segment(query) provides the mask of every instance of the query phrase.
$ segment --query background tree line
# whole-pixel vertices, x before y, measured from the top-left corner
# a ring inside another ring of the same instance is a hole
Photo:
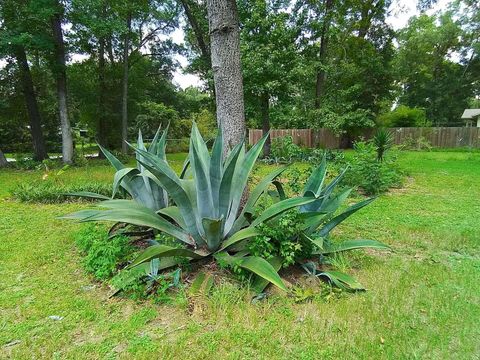
[[[223,54],[212,53],[207,3],[202,0],[4,0],[0,4],[0,152],[33,152],[37,159],[46,159],[48,151],[62,151],[65,162],[73,161],[74,129],[88,129],[97,142],[109,148],[127,150],[124,140],[129,138],[141,127],[149,138],[159,122],[165,125],[171,123],[171,138],[188,136],[190,119],[202,122],[206,133],[214,130],[215,92],[212,59]],[[344,136],[346,146],[359,129],[377,125],[396,126],[461,125],[460,116],[464,108],[475,105],[480,95],[480,5],[474,0],[457,0],[438,13],[429,16],[425,11],[412,18],[403,29],[394,32],[387,20],[392,3],[388,0],[290,0],[238,0],[236,4],[240,29],[240,49],[247,125],[267,130],[271,127],[330,128]],[[199,76],[204,85],[200,88],[179,89],[172,81],[174,72],[179,66],[175,54],[186,55],[189,61],[187,71]],[[185,45],[175,44],[168,36],[179,26],[185,31]],[[418,6],[424,10],[429,5],[422,2]]]

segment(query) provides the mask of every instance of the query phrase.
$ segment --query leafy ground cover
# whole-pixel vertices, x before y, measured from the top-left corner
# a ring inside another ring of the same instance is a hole
[[[290,298],[275,296],[252,305],[247,299],[246,290],[231,282],[224,282],[214,288],[210,296],[199,301],[193,309],[186,298],[180,294],[168,305],[109,298],[107,288],[92,281],[82,269],[82,258],[74,242],[74,235],[80,225],[59,220],[55,217],[86,207],[81,203],[47,205],[18,203],[8,199],[8,190],[20,182],[42,179],[43,171],[0,170],[0,336],[0,357],[20,359],[41,358],[150,358],[155,355],[164,358],[296,358],[300,359],[323,358],[474,359],[480,352],[480,232],[477,227],[480,210],[480,153],[432,152],[402,152],[398,161],[410,176],[404,187],[384,195],[350,219],[334,235],[339,238],[371,238],[383,241],[396,249],[393,253],[350,254],[338,258],[338,262],[370,289],[358,294],[323,292],[312,295],[310,301],[296,302],[306,296],[302,293]],[[85,181],[111,182],[112,170],[106,163],[94,163],[86,167],[69,169],[62,176],[62,181],[69,184]],[[168,156],[175,167],[181,168],[183,155],[172,154]],[[256,174],[268,171],[271,166],[261,165]]]

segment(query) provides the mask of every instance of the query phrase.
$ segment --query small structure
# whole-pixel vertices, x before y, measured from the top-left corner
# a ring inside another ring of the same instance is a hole
[[[480,127],[480,109],[465,109],[463,114],[461,118],[466,121],[466,126],[469,127],[473,126]]]

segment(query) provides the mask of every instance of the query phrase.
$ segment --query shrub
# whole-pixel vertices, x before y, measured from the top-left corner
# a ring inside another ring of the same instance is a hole
[[[271,156],[275,159],[279,159],[275,162],[280,162],[282,161],[287,162],[291,162],[299,158],[302,152],[301,148],[293,142],[293,138],[290,136],[283,137],[279,137],[272,140],[271,147]]]
[[[432,150],[432,146],[429,140],[423,136],[416,137],[418,138],[410,137],[406,138],[401,145],[401,148],[407,150],[423,151],[424,150],[428,151]]]
[[[66,194],[80,192],[90,192],[100,194],[107,197],[111,195],[111,185],[109,184],[94,182],[82,184],[61,184],[56,182],[46,181],[39,182],[18,183],[15,187],[9,191],[13,198],[22,202],[39,203],[43,203],[48,204],[82,200],[81,198],[69,196]],[[88,199],[92,200],[92,198],[84,198]]]
[[[378,161],[378,150],[374,142],[357,141],[354,145],[355,154],[350,162],[351,168],[347,174],[345,181],[350,186],[359,186],[367,195],[378,194],[384,192],[393,187],[401,185],[401,175],[395,163],[397,159],[393,156],[387,157],[383,154],[383,161]]]
[[[400,105],[392,111],[388,113],[381,115],[377,118],[377,122],[381,125],[385,127],[428,127],[432,124],[427,120],[425,110],[420,108],[411,108],[404,105]]]
[[[393,145],[393,137],[391,133],[387,130],[382,128],[377,131],[372,140],[376,148],[377,154],[377,160],[379,161],[383,161],[385,154],[388,150],[390,150]]]
[[[311,245],[302,238],[297,236],[302,230],[303,220],[297,209],[292,209],[267,223],[260,225],[259,228],[261,234],[253,238],[249,243],[247,247],[251,254],[262,257],[266,259],[271,259],[277,257],[281,258],[281,266],[286,267],[294,264],[296,259],[300,257],[305,257],[311,254]]]
[[[104,280],[109,278],[117,271],[119,264],[124,263],[133,253],[134,249],[131,245],[128,237],[117,235],[110,238],[105,228],[97,225],[88,225],[76,234],[75,240],[77,245],[85,255],[83,262],[85,270],[99,280]]]
[[[306,162],[318,164],[326,153],[328,161],[340,161],[343,157],[343,151],[335,150],[314,149],[301,147],[295,144],[291,136],[287,136],[282,138],[276,138],[272,140],[271,154],[262,160],[269,164],[300,162]]]

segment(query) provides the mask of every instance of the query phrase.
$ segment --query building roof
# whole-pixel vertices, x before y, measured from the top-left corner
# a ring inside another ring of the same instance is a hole
[[[465,109],[464,112],[461,117],[463,119],[471,119],[475,117],[480,116],[480,109]]]

